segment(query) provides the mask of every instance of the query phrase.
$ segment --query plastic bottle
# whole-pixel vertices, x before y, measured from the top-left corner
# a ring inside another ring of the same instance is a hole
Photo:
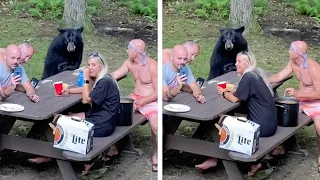
[[[81,87],[83,86],[84,82],[84,80],[83,71],[80,71],[78,77],[78,86]]]

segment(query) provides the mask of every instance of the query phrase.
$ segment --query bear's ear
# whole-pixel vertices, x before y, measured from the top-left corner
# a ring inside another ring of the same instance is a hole
[[[225,31],[227,29],[223,28],[221,29],[220,30],[221,35],[222,34],[224,30]]]
[[[76,29],[77,32],[82,33],[84,28],[83,27],[79,27],[81,28]]]
[[[235,29],[235,32],[239,33],[243,33],[245,29],[245,26],[243,26],[237,29]]]
[[[62,29],[58,28],[59,33],[63,34],[65,31],[65,29]]]

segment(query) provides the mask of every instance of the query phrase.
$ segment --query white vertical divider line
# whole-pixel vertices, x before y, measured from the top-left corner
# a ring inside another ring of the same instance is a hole
[[[162,40],[162,22],[163,8],[163,4],[162,0],[158,0],[158,13],[157,20],[158,24],[157,26],[157,30],[158,40],[157,38],[158,46],[157,44],[158,50],[158,99],[158,147],[158,180],[162,180],[163,168],[163,150],[162,146],[163,138],[163,128],[162,121],[163,123],[162,116],[162,49],[163,45]]]

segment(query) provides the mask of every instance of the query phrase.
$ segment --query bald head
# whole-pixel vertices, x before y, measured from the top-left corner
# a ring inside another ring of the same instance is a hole
[[[188,53],[188,63],[194,60],[197,55],[199,55],[199,50],[200,52],[199,45],[194,41],[187,41],[182,45],[187,49]]]
[[[31,59],[34,53],[34,48],[31,43],[26,42],[22,42],[24,43],[19,44],[19,47],[21,51],[21,63],[25,63],[30,59]]]
[[[141,52],[144,52],[146,47],[145,42],[143,40],[139,39],[133,39],[135,40],[131,40],[130,42],[135,48]]]
[[[17,67],[21,62],[21,53],[20,49],[17,45],[13,44],[11,45],[9,45],[6,50],[5,56],[5,60],[7,65],[10,69],[13,69]]]
[[[180,69],[187,64],[188,60],[187,57],[188,59],[188,52],[186,48],[182,45],[177,45],[173,47],[172,51],[172,55],[171,60],[173,64],[176,69]]]
[[[308,51],[308,45],[303,41],[294,41],[293,43],[297,50],[299,52],[303,54],[306,54]]]
[[[8,46],[6,50],[6,54],[14,54],[12,53],[17,54],[21,55],[20,49],[17,45],[13,44],[12,44]]]
[[[173,47],[172,51],[174,56],[179,54],[183,55],[187,55],[188,53],[187,49],[182,45],[177,45]]]

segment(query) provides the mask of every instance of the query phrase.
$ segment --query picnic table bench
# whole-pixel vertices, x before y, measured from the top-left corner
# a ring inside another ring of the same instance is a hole
[[[107,137],[94,137],[93,140],[93,148],[88,154],[84,155],[79,153],[75,153],[70,151],[63,151],[63,156],[68,159],[70,160],[79,161],[90,161],[92,160],[99,155],[108,148],[123,138],[127,135],[138,126],[142,124],[146,119],[143,115],[139,113],[135,113],[133,116],[133,122],[131,126],[117,126],[113,134]],[[131,141],[131,138],[129,138],[126,144],[123,145],[128,146],[124,149],[134,152],[135,152],[139,155],[142,155],[142,151],[138,149],[134,148],[132,142],[128,143],[128,141]]]
[[[67,96],[63,96],[57,97],[54,92],[53,82],[64,80],[63,82],[76,87],[77,81],[77,76],[72,75],[73,71],[65,71],[63,72],[39,82],[36,92],[39,96],[41,102],[35,103],[31,102],[24,92],[16,92],[7,99],[0,103],[14,103],[23,105],[26,109],[24,111],[11,113],[2,111],[0,111],[1,117],[0,121],[1,125],[0,147],[6,149],[14,150],[42,156],[50,157],[56,159],[58,165],[62,175],[65,180],[77,180],[78,178],[72,167],[70,162],[84,162],[92,160],[113,144],[120,141],[124,151],[135,153],[141,155],[141,150],[134,148],[130,134],[135,128],[146,120],[144,116],[138,113],[133,113],[133,124],[130,126],[117,126],[114,133],[110,136],[101,138],[94,138],[93,149],[87,155],[83,155],[59,149],[53,147],[53,135],[52,130],[47,123],[52,122],[52,121],[55,114],[59,114],[66,111],[73,106],[80,102],[82,98],[80,94],[74,94]],[[35,122],[26,137],[21,137],[8,134],[17,119],[24,121]],[[36,139],[37,135],[45,134],[49,142]]]
[[[189,93],[181,93],[170,102],[163,102],[163,105],[173,103],[186,104],[192,107],[190,111],[183,113],[177,113],[166,111],[162,112],[170,117],[164,123],[164,145],[167,150],[172,149],[211,157],[215,157],[221,159],[228,175],[229,179],[242,179],[242,175],[240,172],[236,163],[241,162],[252,162],[257,161],[281,143],[290,144],[289,149],[291,151],[306,155],[305,151],[300,149],[296,141],[294,134],[299,130],[311,122],[310,118],[304,114],[299,114],[299,125],[295,127],[279,127],[275,135],[269,138],[260,138],[259,146],[260,146],[259,150],[251,156],[229,151],[221,148],[219,148],[219,140],[218,131],[214,125],[219,119],[220,115],[225,114],[234,115],[236,109],[240,107],[240,103],[233,103],[229,101],[217,94],[216,83],[211,82],[226,81],[226,79],[229,83],[236,84],[239,82],[239,77],[235,76],[235,72],[229,72],[212,80],[205,82],[204,85],[203,93],[206,98],[206,103],[200,105]],[[175,135],[175,133],[182,121],[183,120],[191,121],[200,123],[200,124],[191,138]],[[215,142],[206,141],[201,139],[206,133],[211,133]],[[272,84],[274,91],[284,82]],[[266,73],[268,76],[272,75],[271,71]],[[285,80],[285,81],[291,78],[292,76]],[[287,139],[288,143],[285,142]]]

